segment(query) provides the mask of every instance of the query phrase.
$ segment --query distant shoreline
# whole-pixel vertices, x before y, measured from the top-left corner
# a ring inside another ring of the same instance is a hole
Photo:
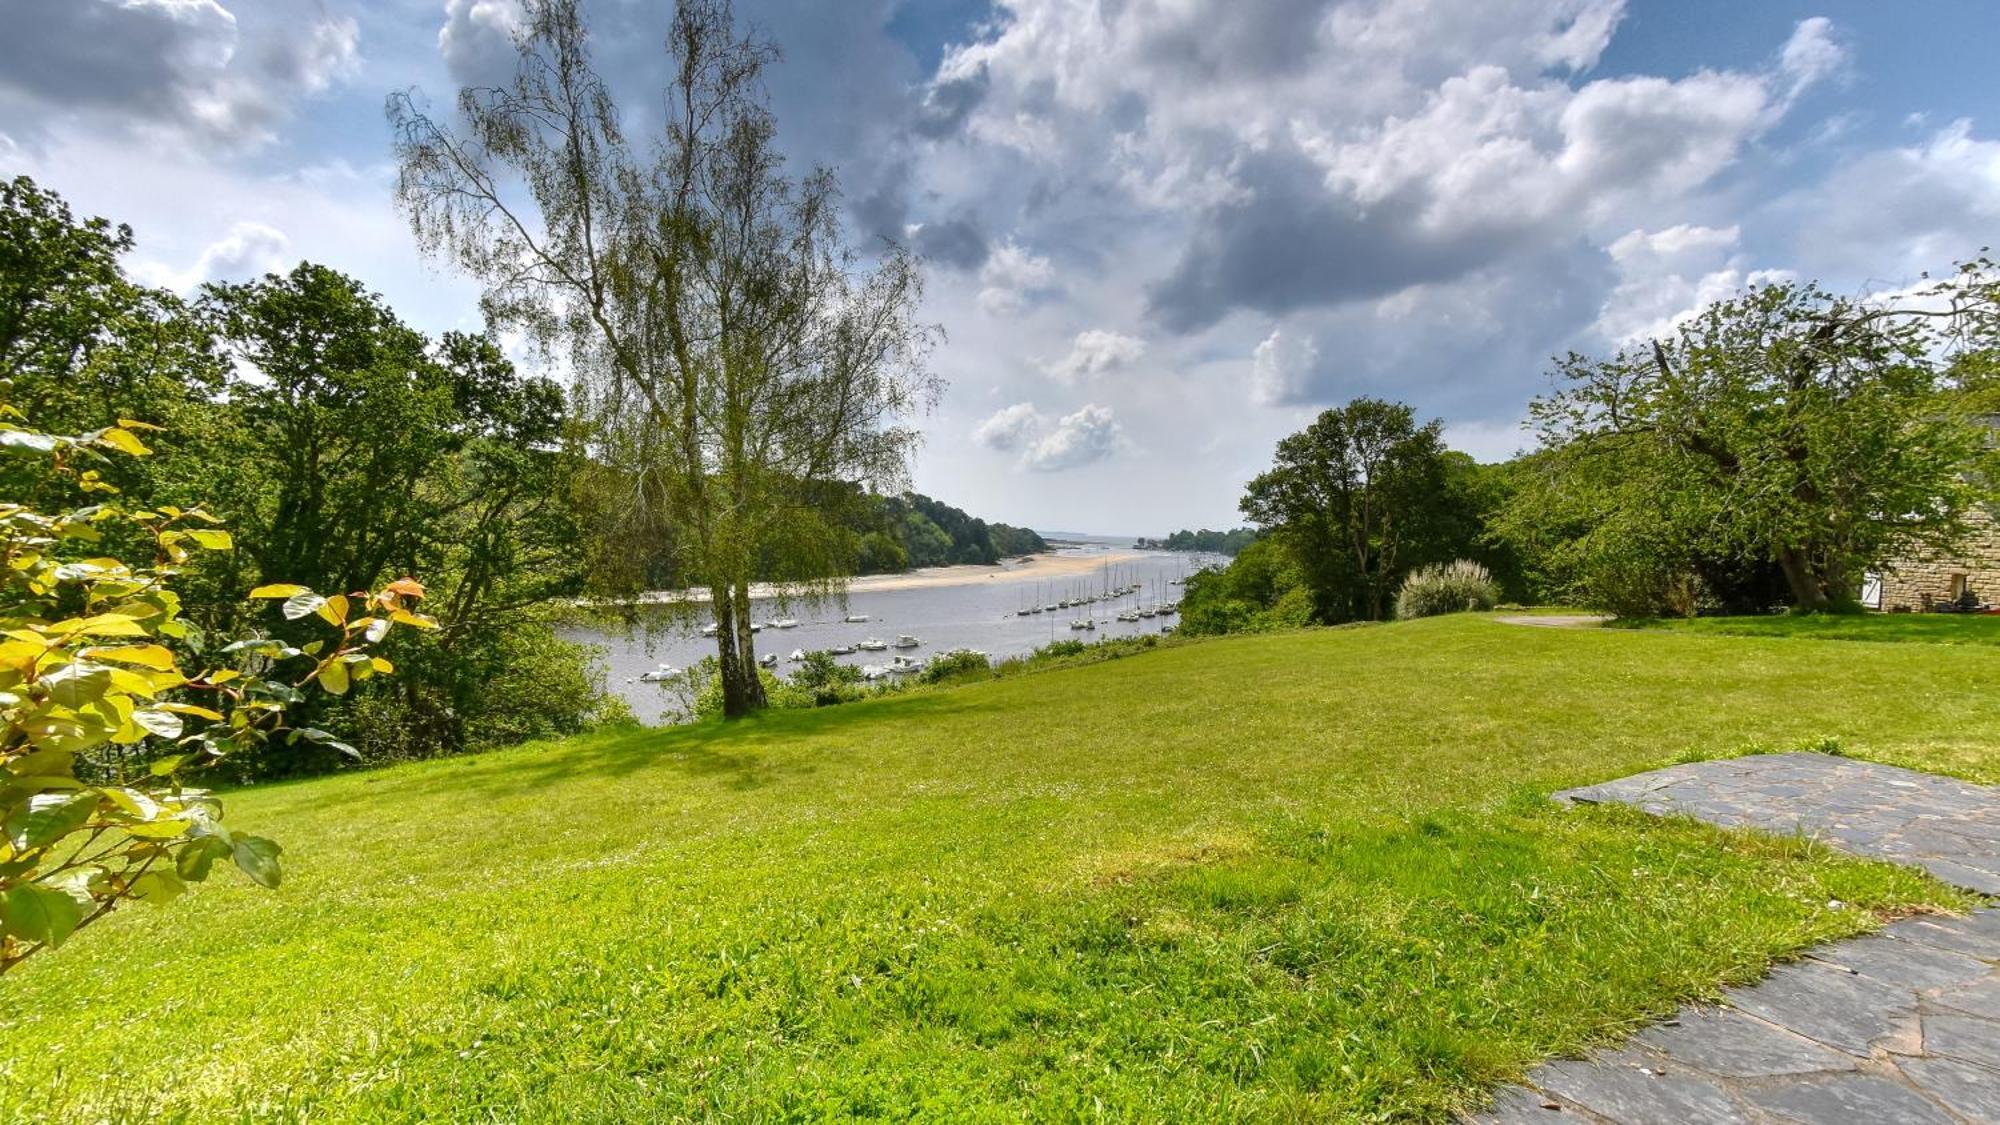
[[[1105,566],[1122,565],[1155,553],[1131,549],[1115,549],[1085,554],[1066,554],[1050,552],[1014,557],[993,565],[967,564],[919,568],[903,573],[849,577],[846,591],[849,595],[919,589],[976,585],[985,583],[1018,584],[1075,580],[1092,576]],[[664,604],[705,600],[707,592],[698,590],[648,591],[640,595],[636,604]],[[761,583],[752,585],[750,595],[754,600],[773,597],[773,587]]]

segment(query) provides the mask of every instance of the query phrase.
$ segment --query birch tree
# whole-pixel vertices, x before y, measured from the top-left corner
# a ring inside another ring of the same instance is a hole
[[[785,173],[760,76],[778,57],[773,45],[738,33],[728,0],[686,0],[677,7],[665,48],[672,76],[657,108],[665,120],[659,137],[627,138],[609,87],[593,69],[578,0],[532,0],[517,38],[519,70],[506,87],[460,90],[455,121],[433,117],[412,93],[392,95],[387,106],[401,168],[397,197],[420,243],[482,281],[487,316],[565,352],[575,371],[578,412],[602,488],[616,490],[600,528],[600,555],[614,562],[664,550],[681,585],[703,589],[715,621],[725,714],[736,716],[763,706],[751,619],[752,579],[768,579],[779,604],[837,598],[856,546],[828,506],[858,492],[840,484],[900,488],[919,436],[907,421],[934,404],[942,386],[925,364],[935,331],[919,322],[920,266],[902,247],[887,244],[863,259],[844,240],[836,176],[822,167],[794,180]]]

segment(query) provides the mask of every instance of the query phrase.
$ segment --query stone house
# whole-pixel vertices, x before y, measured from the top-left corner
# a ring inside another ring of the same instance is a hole
[[[1876,598],[1863,598],[1872,605],[1887,611],[1926,611],[1958,601],[1968,589],[1980,603],[2000,605],[2000,523],[1991,510],[1976,510],[1971,517],[1972,530],[1962,550],[1950,556],[1922,557],[1896,561],[1880,577]]]
[[[1980,604],[2000,605],[2000,511],[1993,506],[1980,506],[1970,514],[1971,531],[1961,549],[1948,556],[1930,555],[1895,561],[1864,590],[1864,604],[1887,611],[1927,611],[1959,601],[1968,590]],[[2000,439],[2000,414],[1986,419]]]

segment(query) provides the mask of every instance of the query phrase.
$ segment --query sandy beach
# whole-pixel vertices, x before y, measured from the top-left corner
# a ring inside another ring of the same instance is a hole
[[[1142,557],[1147,553],[1131,550],[1109,550],[1084,553],[1044,553],[1007,559],[996,565],[960,565],[920,568],[904,573],[855,577],[848,581],[849,594],[999,583],[1061,582],[1096,575],[1103,567],[1121,565]],[[704,591],[651,591],[641,597],[643,602],[658,603],[705,599]],[[759,583],[751,588],[752,598],[770,597],[771,588]]]

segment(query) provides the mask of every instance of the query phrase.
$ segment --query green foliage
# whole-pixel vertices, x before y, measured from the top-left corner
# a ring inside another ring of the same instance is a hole
[[[1448,564],[1439,564],[1418,568],[1406,578],[1396,597],[1396,616],[1403,620],[1457,612],[1491,610],[1499,600],[1499,587],[1485,567],[1469,560],[1457,560]]]
[[[1418,425],[1409,406],[1364,398],[1320,414],[1310,426],[1278,443],[1275,466],[1251,481],[1242,502],[1243,513],[1286,545],[1313,597],[1312,619],[1323,624],[1382,619],[1387,614],[1391,595],[1412,567],[1471,554],[1478,549],[1483,524],[1470,483],[1469,458],[1451,454],[1442,444],[1440,421]],[[1242,613],[1219,604],[1200,628],[1218,627],[1243,618]]]
[[[789,681],[792,688],[809,693],[815,706],[828,706],[856,701],[868,693],[869,689],[863,683],[860,669],[840,662],[831,652],[817,650],[806,654],[806,659],[790,674]]]
[[[392,686],[364,682],[337,700],[311,696],[294,708],[296,722],[332,731],[373,759],[425,756],[493,744],[523,733],[569,733],[606,714],[608,697],[580,650],[555,645],[541,616],[550,602],[577,594],[590,561],[571,494],[580,459],[567,452],[568,424],[562,391],[547,380],[520,377],[490,338],[451,333],[434,342],[409,328],[358,281],[312,264],[243,284],[207,287],[194,305],[127,280],[118,259],[132,247],[131,233],[99,219],[77,220],[58,197],[21,178],[0,189],[0,371],[39,424],[82,429],[117,416],[168,424],[152,455],[88,469],[142,508],[200,508],[229,520],[242,549],[207,552],[175,579],[186,619],[215,634],[233,635],[252,624],[237,595],[260,582],[282,581],[335,590],[369,589],[409,571],[426,574],[442,629],[389,640],[384,653],[404,670]],[[243,752],[224,769],[238,778],[322,768],[339,761],[331,754]],[[67,500],[61,487],[29,464],[0,460],[0,495],[53,504]],[[131,528],[106,525],[102,550],[112,554],[152,550]],[[278,637],[303,643],[308,626],[281,623]]]
[[[1198,531],[1184,530],[1175,531],[1163,539],[1155,540],[1140,537],[1135,544],[1136,548],[1219,554],[1233,557],[1258,540],[1260,533],[1256,528],[1245,527],[1227,531],[1213,531],[1205,528]]]
[[[968,650],[956,650],[938,655],[928,663],[918,677],[920,682],[926,684],[962,683],[990,676],[992,668],[991,661],[985,654]]]
[[[950,505],[910,491],[894,497],[873,497],[874,506],[861,517],[865,527],[881,529],[869,533],[891,536],[900,549],[900,568],[964,564],[992,565],[1003,558],[1046,551],[1049,545],[1034,531],[998,523],[988,523]],[[864,550],[858,573],[873,573],[890,568],[869,568],[878,559],[896,559],[896,555],[880,549]]]
[[[1771,284],[1710,306],[1668,340],[1599,359],[1572,354],[1557,365],[1563,388],[1532,407],[1546,448],[1501,520],[1506,537],[1542,559],[1584,603],[1622,613],[1690,612],[1699,607],[1756,608],[1782,597],[1804,611],[1854,610],[1863,572],[1920,551],[1947,549],[1964,533],[1966,512],[1994,490],[1986,428],[1970,418],[1951,371],[1955,356],[1994,347],[1996,288],[1989,267],[1978,263],[1926,295],[1955,310],[1945,317],[1835,297],[1809,284]]]
[[[1200,571],[1187,579],[1180,604],[1179,631],[1193,636],[1266,631],[1304,626],[1313,623],[1314,595],[1286,539],[1272,535],[1247,546],[1225,569]]]
[[[259,886],[276,887],[281,876],[278,844],[223,826],[219,801],[186,781],[241,754],[299,741],[354,752],[321,729],[288,724],[286,712],[313,695],[337,697],[395,666],[373,651],[397,624],[436,628],[412,608],[425,590],[407,577],[372,592],[322,596],[300,585],[271,585],[251,591],[252,599],[281,602],[284,618],[317,635],[297,644],[255,632],[221,645],[183,617],[177,581],[195,554],[236,550],[233,536],[202,508],[128,506],[97,469],[112,455],[148,456],[144,423],[129,421],[75,436],[52,435],[0,420],[0,453],[86,495],[92,503],[49,514],[14,502],[0,507],[0,816],[0,974],[42,949],[53,948],[127,899],[169,902],[227,857]],[[145,563],[98,553],[118,530],[151,544]],[[12,407],[0,407],[0,419],[24,417]]]

